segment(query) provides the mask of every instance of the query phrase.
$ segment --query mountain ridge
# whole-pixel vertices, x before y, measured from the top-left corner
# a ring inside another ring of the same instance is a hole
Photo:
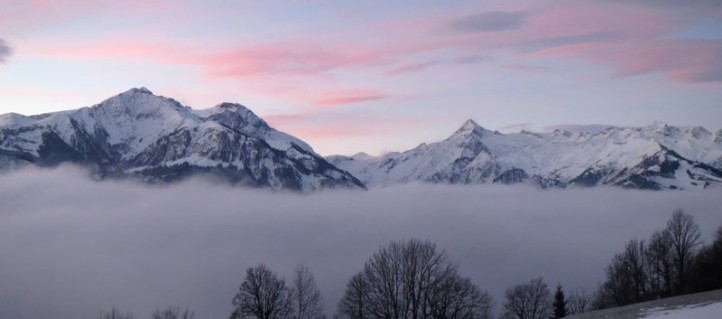
[[[0,170],[31,165],[52,167],[67,162],[87,166],[97,178],[135,178],[152,183],[174,182],[197,174],[214,176],[232,183],[256,187],[310,191],[333,188],[361,189],[415,182],[450,184],[530,184],[542,188],[590,187],[605,185],[654,190],[705,188],[722,184],[722,130],[714,133],[702,127],[675,127],[659,122],[643,127],[592,126],[591,130],[577,129],[538,133],[526,131],[505,134],[484,128],[471,118],[467,120],[447,138],[434,143],[422,143],[413,149],[376,156],[360,153],[353,156],[321,156],[307,143],[289,134],[277,130],[242,104],[225,102],[208,109],[194,110],[171,98],[155,95],[146,88],[133,88],[89,107],[29,116],[13,113],[0,115]]]
[[[366,188],[356,178],[330,164],[307,144],[296,138],[274,129],[248,109],[239,104],[222,103],[211,109],[195,111],[170,98],[155,95],[146,88],[135,88],[109,98],[98,104],[80,109],[29,116],[14,114],[0,115],[0,167],[14,167],[27,165],[54,166],[67,161],[91,168],[95,176],[102,178],[137,178],[150,183],[170,182],[197,174],[212,175],[236,184],[277,189],[308,191],[331,188]]]
[[[374,157],[340,156],[326,157],[333,164],[352,173],[369,186],[386,186],[411,182],[467,184],[501,183],[505,184],[528,183],[544,188],[586,187],[606,185],[646,189],[679,189],[704,188],[722,183],[722,131],[715,134],[701,127],[679,128],[656,122],[646,127],[607,127],[595,133],[582,131],[575,134],[565,130],[556,130],[550,133],[536,133],[527,131],[507,134],[485,129],[470,119],[446,139],[433,143],[423,143],[413,149]]]

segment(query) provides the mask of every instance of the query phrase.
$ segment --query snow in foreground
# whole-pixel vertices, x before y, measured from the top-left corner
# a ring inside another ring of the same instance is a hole
[[[722,302],[715,302],[717,303],[703,304],[689,305],[673,309],[668,309],[654,308],[647,310],[645,315],[641,318],[650,319],[684,319],[688,318],[703,319],[715,319],[722,318]]]

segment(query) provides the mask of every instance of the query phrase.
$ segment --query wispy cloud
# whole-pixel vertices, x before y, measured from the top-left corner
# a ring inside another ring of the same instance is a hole
[[[531,123],[516,123],[518,124],[513,124],[509,125],[499,128],[499,131],[506,132],[513,132],[528,128],[531,126]]]
[[[8,45],[6,41],[0,38],[0,64],[3,64],[7,63],[8,58],[12,55],[13,51],[11,47]]]
[[[316,106],[335,106],[368,102],[381,100],[389,97],[388,93],[372,90],[334,90],[336,91],[331,91],[319,93],[312,96],[313,100],[312,103]]]
[[[453,31],[462,33],[475,32],[487,32],[513,30],[520,28],[524,23],[527,14],[522,12],[511,12],[494,11],[490,12],[484,12],[465,16],[454,19],[447,25]]]
[[[701,10],[708,10],[712,8],[722,9],[722,2],[715,0],[689,0],[685,1],[667,0],[611,0],[613,1],[605,0],[595,0],[602,2],[618,2],[626,5],[633,4],[648,6],[658,8],[664,8],[677,9],[681,8]]]
[[[510,65],[506,65],[502,66],[503,68],[512,70],[528,72],[541,73],[549,72],[554,70],[553,68],[545,66],[532,65],[512,64]]]
[[[373,94],[371,95],[355,95],[341,96],[325,97],[315,100],[313,104],[320,106],[333,106],[340,105],[353,104],[372,101],[375,101],[387,98],[388,96],[384,94]]]
[[[417,62],[399,66],[384,72],[388,75],[396,75],[401,74],[410,73],[423,70],[438,64],[441,63],[438,61],[428,61],[424,62]]]
[[[457,64],[472,64],[491,61],[491,57],[483,55],[467,55],[465,56],[461,56],[453,59],[449,61],[450,63]]]
[[[588,43],[562,46],[541,50],[528,55],[533,56],[558,56],[577,57],[598,63],[610,65],[614,68],[613,75],[618,76],[631,76],[652,73],[665,73],[672,81],[683,82],[722,82],[722,41],[713,40],[661,39],[657,40],[641,41],[634,46],[630,46],[620,43]]]
[[[460,57],[421,62],[414,62],[398,66],[388,70],[384,73],[387,75],[396,75],[416,72],[423,71],[436,66],[449,65],[467,65],[490,61],[490,57],[482,55],[466,55]]]

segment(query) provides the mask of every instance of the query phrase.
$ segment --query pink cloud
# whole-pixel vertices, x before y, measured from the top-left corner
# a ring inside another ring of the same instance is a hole
[[[633,45],[623,43],[587,43],[564,46],[547,49],[527,54],[531,57],[552,56],[563,56],[585,60],[600,64],[611,65],[614,69],[614,74],[618,76],[627,76],[659,72],[665,73],[672,80],[679,82],[722,82],[722,41],[714,41],[675,39],[654,39],[650,40],[639,41]]]
[[[333,112],[310,112],[309,113],[277,114],[264,116],[264,119],[272,126],[283,131],[299,137],[305,140],[317,142],[321,140],[338,140],[339,137],[357,137],[384,136],[397,131],[399,127],[418,127],[428,124],[418,119],[410,118],[405,118],[401,119],[381,117],[368,114],[349,116],[351,115]]]
[[[35,51],[50,57],[113,59],[141,59],[153,62],[197,68],[210,80],[241,80],[245,87],[271,92],[274,86],[297,87],[302,86],[313,92],[323,88],[340,89],[335,71],[361,71],[395,75],[425,70],[439,64],[456,63],[453,57],[486,57],[498,52],[511,53],[516,61],[505,64],[514,70],[533,70],[519,66],[534,64],[528,60],[542,57],[560,59],[575,59],[612,68],[613,74],[622,75],[663,72],[672,80],[686,82],[719,81],[715,57],[720,49],[711,44],[694,44],[691,50],[688,42],[660,43],[661,38],[681,28],[679,23],[671,23],[667,15],[645,7],[627,7],[595,1],[568,2],[563,6],[552,6],[543,1],[529,4],[531,8],[518,16],[513,28],[506,28],[501,32],[490,32],[488,27],[477,33],[474,28],[460,35],[438,34],[433,32],[462,17],[487,17],[469,12],[430,13],[423,19],[417,16],[393,21],[369,23],[364,34],[385,34],[381,37],[370,37],[351,30],[337,30],[321,37],[291,37],[263,43],[253,42],[219,44],[207,46],[180,38],[154,41],[141,37],[106,38],[89,43],[50,43]],[[345,105],[387,99],[391,94],[378,90],[374,92],[347,92],[343,94],[312,93],[301,96],[302,100],[317,106]],[[286,98],[298,100],[300,92],[281,92]],[[675,61],[667,61],[676,54],[680,58]],[[418,62],[422,56],[427,62]]]
[[[686,82],[703,82],[707,81],[722,82],[722,41],[708,41],[673,39],[667,39],[642,43],[633,47],[624,47],[610,48],[605,55],[594,55],[595,59],[618,65],[618,75],[633,75],[654,72],[666,72],[671,79]]]
[[[369,102],[381,100],[389,98],[389,95],[385,92],[369,90],[341,90],[339,91],[322,93],[315,96],[313,100],[313,105],[322,107],[327,106],[336,106]]]
[[[75,20],[79,17],[85,17],[92,15],[97,17],[108,16],[131,16],[136,17],[140,14],[153,14],[168,13],[177,8],[177,2],[170,0],[138,1],[110,1],[88,0],[33,0],[29,1],[19,0],[2,0],[3,10],[0,10],[0,26],[20,26],[37,28],[43,26],[57,27],[59,23],[63,23]]]
[[[428,61],[426,62],[422,62],[412,63],[400,66],[386,71],[385,74],[390,75],[395,75],[415,72],[423,70],[438,64],[440,63],[437,61]]]
[[[210,53],[202,56],[198,61],[206,68],[208,76],[215,77],[245,77],[283,75],[288,76],[320,76],[337,69],[376,65],[389,57],[389,53],[367,47],[351,48],[347,46],[334,46],[316,45],[308,43],[300,44],[293,41],[256,45],[247,45],[228,49],[223,52]]]
[[[664,12],[646,7],[610,5],[598,3],[586,3],[585,7],[576,7],[542,12],[530,18],[529,26],[549,33],[545,40],[532,35],[530,42],[536,44],[537,48],[521,55],[527,58],[550,57],[575,59],[611,67],[614,75],[625,76],[649,73],[664,73],[671,80],[679,82],[722,82],[722,68],[720,60],[722,53],[722,41],[717,40],[703,41],[684,39],[672,39],[667,36],[683,28],[678,21],[673,22]]]
[[[540,73],[546,73],[554,70],[553,68],[544,66],[528,65],[515,64],[513,65],[504,65],[503,67],[506,69],[525,72]]]

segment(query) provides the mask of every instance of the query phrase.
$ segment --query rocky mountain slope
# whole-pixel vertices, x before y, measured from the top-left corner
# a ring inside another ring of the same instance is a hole
[[[306,191],[331,188],[364,189],[363,184],[350,174],[335,167],[313,151],[311,147],[299,139],[274,129],[242,105],[224,103],[208,110],[195,111],[171,99],[155,95],[145,88],[130,90],[108,99],[97,105],[76,110],[31,116],[25,116],[13,113],[0,115],[0,168],[13,168],[27,165],[52,166],[68,162],[89,166],[97,178],[136,178],[153,183],[174,181],[200,173],[237,184],[260,187]]]
[[[332,156],[327,159],[335,165],[350,172],[369,186],[384,186],[412,182],[463,184],[501,183],[506,184],[526,183],[545,188],[553,187],[558,188],[577,186],[588,187],[602,185],[610,185],[642,189],[679,189],[704,188],[722,183],[722,132],[712,133],[701,127],[679,128],[657,123],[647,127],[637,128],[616,127],[580,129],[574,132],[558,130],[551,133],[530,133],[503,134],[484,129],[472,120],[468,120],[450,137],[440,142],[420,145],[408,151],[377,157],[372,157],[362,153],[351,157],[341,156]]]
[[[680,189],[703,188],[722,184],[722,132],[712,133],[701,127],[681,128],[658,123],[642,128],[610,127],[587,127],[543,133],[527,132],[508,134],[490,131],[469,120],[444,141],[420,145],[412,150],[375,157],[366,155],[321,157],[307,144],[299,139],[274,129],[248,109],[239,104],[223,103],[207,110],[193,110],[172,99],[154,95],[144,87],[122,93],[94,106],[69,111],[27,116],[12,113],[0,115],[0,170],[31,165],[50,167],[69,162],[89,167],[97,178],[135,178],[152,183],[169,182],[200,174],[242,185],[305,191],[333,188],[361,188],[415,182],[458,184],[502,183],[507,184],[530,184],[545,188],[585,187],[608,185],[642,189]]]

